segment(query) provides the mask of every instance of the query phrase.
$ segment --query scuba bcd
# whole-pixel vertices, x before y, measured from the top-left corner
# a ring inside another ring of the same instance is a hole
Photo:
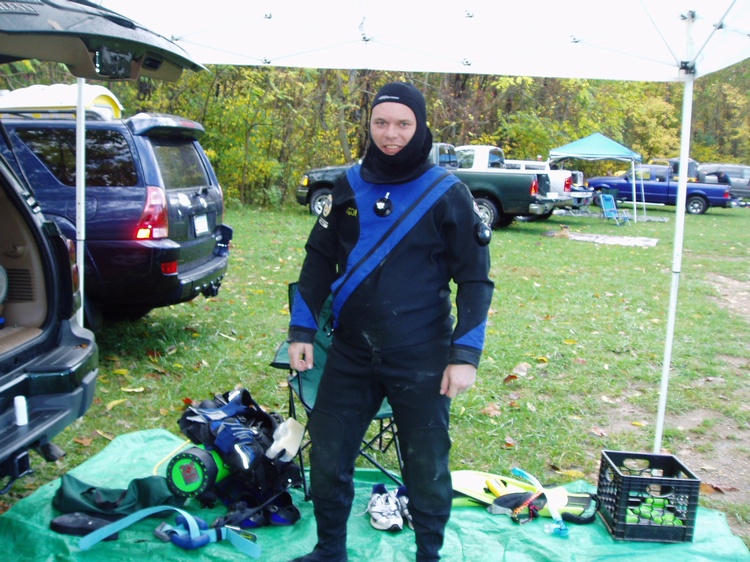
[[[264,411],[245,388],[218,395],[195,406],[189,405],[178,422],[181,430],[195,446],[174,455],[167,467],[167,486],[176,497],[195,497],[204,505],[211,506],[219,499],[231,510],[240,510],[247,514],[243,519],[244,526],[258,526],[272,522],[260,512],[274,511],[273,506],[281,503],[290,513],[289,518],[296,520],[298,513],[287,493],[288,488],[301,486],[302,482],[299,466],[293,460],[301,440],[301,434],[295,431],[288,431],[288,424],[297,422],[292,419],[284,421],[277,413]]]

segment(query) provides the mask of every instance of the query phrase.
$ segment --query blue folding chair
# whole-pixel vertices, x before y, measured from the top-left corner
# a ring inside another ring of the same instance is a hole
[[[628,213],[619,209],[618,210],[614,197],[610,194],[600,193],[599,197],[603,218],[614,220],[617,225],[630,224]]]

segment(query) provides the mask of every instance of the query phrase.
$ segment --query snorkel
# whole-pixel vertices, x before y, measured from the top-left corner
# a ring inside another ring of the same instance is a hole
[[[545,532],[549,533],[553,533],[561,537],[567,537],[569,532],[557,508],[548,496],[547,507],[554,523],[545,524]],[[512,474],[527,480],[536,487],[538,492],[545,493],[544,488],[537,478],[536,478],[520,468],[516,467],[511,470]]]

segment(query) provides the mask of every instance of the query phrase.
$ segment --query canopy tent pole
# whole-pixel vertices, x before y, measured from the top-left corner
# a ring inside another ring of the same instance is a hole
[[[633,221],[637,223],[637,199],[636,195],[635,172],[635,159],[631,159],[631,175],[630,173],[631,180],[632,192],[633,214]]]
[[[684,227],[686,210],[687,166],[689,157],[694,77],[692,72],[688,71],[685,82],[682,113],[681,145],[676,212],[672,273],[672,280],[662,372],[653,453],[660,454],[665,420],[665,414],[671,366],[671,359],[674,337],[680,273],[682,265],[682,256],[684,237]]]
[[[78,89],[76,119],[76,264],[78,271],[81,304],[76,314],[79,325],[84,326],[84,316],[85,294],[84,289],[85,241],[86,220],[85,213],[86,208],[85,193],[85,135],[85,115],[84,101],[85,79],[78,77],[77,82]]]

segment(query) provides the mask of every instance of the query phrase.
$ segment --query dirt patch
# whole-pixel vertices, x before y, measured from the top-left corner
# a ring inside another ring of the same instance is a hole
[[[750,545],[750,522],[740,520],[732,514],[731,505],[750,506],[750,427],[711,410],[697,410],[677,415],[669,415],[668,426],[684,432],[689,436],[689,441],[677,450],[671,452],[702,480],[701,495],[709,506],[726,512],[728,522],[733,532]],[[711,299],[717,305],[729,311],[750,326],[750,282],[744,282],[711,273],[708,280],[717,289],[717,296]],[[621,410],[611,416],[612,424],[605,429],[610,433],[632,431],[630,420],[645,419],[645,415],[625,402],[613,405]],[[745,357],[721,356],[726,365],[726,377],[746,376],[750,368],[750,362]],[[750,410],[750,389],[746,388],[738,393],[734,392],[731,399],[745,411]],[[707,392],[721,393],[724,381],[718,377],[701,381]]]
[[[710,274],[708,278],[709,282],[718,291],[718,296],[712,299],[717,304],[743,319],[750,325],[750,281],[745,282],[715,274]]]

